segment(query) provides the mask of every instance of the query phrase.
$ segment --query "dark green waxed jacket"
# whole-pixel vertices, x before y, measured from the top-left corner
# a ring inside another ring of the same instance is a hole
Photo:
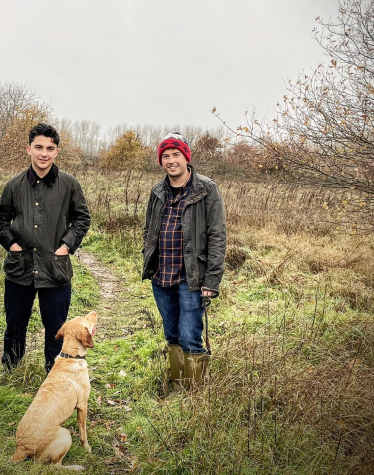
[[[209,178],[196,173],[193,167],[189,165],[192,175],[191,190],[186,200],[185,207],[182,214],[183,244],[183,252],[189,290],[194,291],[199,290],[203,287],[217,292],[224,272],[224,260],[226,245],[226,233],[225,214],[222,199],[216,183]],[[158,238],[163,216],[166,199],[166,183],[164,179],[153,187],[149,199],[143,236],[144,242],[144,254],[143,279],[152,278],[158,267]]]
[[[0,243],[8,252],[4,262],[5,277],[9,280],[24,285],[30,285],[34,282],[35,288],[57,287],[69,284],[73,273],[69,255],[65,256],[55,256],[55,252],[64,242],[69,248],[72,255],[80,244],[90,225],[90,218],[86,202],[80,185],[74,177],[64,172],[59,170],[56,180],[50,187],[42,180],[38,180],[33,187],[27,177],[27,171],[21,173],[10,180],[5,187],[1,197],[0,208]],[[8,251],[13,242],[22,246],[22,251]]]

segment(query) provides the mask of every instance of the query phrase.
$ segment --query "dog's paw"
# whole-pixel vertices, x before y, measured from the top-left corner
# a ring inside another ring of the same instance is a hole
[[[70,470],[78,471],[82,471],[86,469],[83,466],[79,465],[63,465],[62,468]]]
[[[83,446],[85,450],[86,450],[91,453],[92,452],[92,448],[91,447],[87,441],[81,441],[81,446]]]
[[[25,459],[27,455],[21,452],[16,451],[16,452],[7,462],[11,464],[19,462]]]

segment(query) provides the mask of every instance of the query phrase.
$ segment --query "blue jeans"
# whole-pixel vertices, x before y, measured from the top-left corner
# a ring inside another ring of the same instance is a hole
[[[6,328],[4,336],[4,351],[2,359],[2,363],[10,369],[18,364],[21,360],[25,352],[26,334],[29,321],[32,311],[32,306],[37,292],[42,322],[45,328],[45,366],[47,373],[53,367],[54,360],[61,350],[62,346],[62,340],[56,340],[55,336],[67,318],[71,297],[71,285],[61,287],[45,288],[36,289],[33,284],[29,286],[24,286],[5,279],[5,291],[4,300],[6,316]]]
[[[203,310],[201,307],[201,295],[200,291],[189,291],[187,282],[171,287],[162,287],[152,282],[154,297],[158,308],[163,320],[164,333],[168,344],[179,344],[186,353],[204,353],[202,338],[203,324]]]

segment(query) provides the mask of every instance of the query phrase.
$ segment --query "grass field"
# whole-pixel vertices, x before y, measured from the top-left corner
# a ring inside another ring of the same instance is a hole
[[[101,298],[98,283],[85,266],[76,259],[71,317],[97,308],[99,324],[95,348],[88,352],[92,390],[89,405],[88,437],[94,451],[88,455],[79,445],[76,416],[72,416],[64,425],[72,432],[73,444],[63,463],[82,463],[91,474],[139,473],[202,474],[374,474],[374,354],[373,296],[374,272],[372,236],[347,235],[332,222],[333,211],[340,201],[326,191],[278,185],[274,182],[244,183],[218,180],[225,201],[228,223],[228,245],[225,275],[221,287],[221,295],[209,309],[212,354],[209,378],[204,388],[183,395],[166,404],[162,400],[170,391],[168,367],[160,317],[155,307],[149,282],[141,282],[141,230],[150,187],[159,178],[145,175],[102,173],[89,170],[79,177],[86,194],[93,217],[93,226],[84,242],[84,249],[92,253],[120,280],[122,290],[110,305]],[[0,431],[1,439],[0,472],[6,474],[48,474],[60,471],[29,461],[12,466],[7,461],[14,451],[16,427],[44,378],[38,311],[35,307],[30,325],[30,340],[35,339],[22,365],[11,374],[2,373],[0,383]],[[100,311],[104,308],[111,319],[100,322]],[[4,331],[4,311],[1,303],[0,335]]]

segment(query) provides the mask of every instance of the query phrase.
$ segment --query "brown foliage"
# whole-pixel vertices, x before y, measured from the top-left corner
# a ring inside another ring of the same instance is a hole
[[[121,171],[129,169],[135,169],[140,168],[142,162],[141,159],[143,155],[142,145],[140,140],[132,130],[128,130],[118,137],[110,148],[110,149],[102,152],[102,165],[111,169]]]
[[[41,122],[45,122],[49,123],[51,120],[51,110],[48,105],[40,101],[36,95],[26,87],[22,85],[14,83],[8,84],[0,84],[0,166],[11,174],[21,171],[29,166],[30,160],[26,152],[26,147],[28,144],[28,137],[30,129],[35,125]],[[59,132],[61,140],[59,147],[59,155],[56,163],[65,167],[79,164],[82,152],[74,143],[71,133],[66,130],[62,129]]]
[[[59,147],[59,154],[56,162],[63,167],[66,168],[72,167],[80,164],[81,162],[80,157],[84,156],[81,148],[76,145],[73,138],[71,133],[68,131],[63,129],[58,131],[61,139]]]
[[[193,161],[196,165],[198,167],[204,170],[204,173],[210,174],[214,171],[223,154],[223,148],[218,138],[206,131],[204,134],[197,137],[196,138],[193,145],[191,145],[191,154]]]
[[[14,83],[9,84],[0,84],[0,165],[11,171],[17,171],[24,168],[28,165],[29,161],[25,151],[28,140],[29,130],[39,122],[46,121],[50,112],[48,105],[40,102],[33,92],[21,85]]]

